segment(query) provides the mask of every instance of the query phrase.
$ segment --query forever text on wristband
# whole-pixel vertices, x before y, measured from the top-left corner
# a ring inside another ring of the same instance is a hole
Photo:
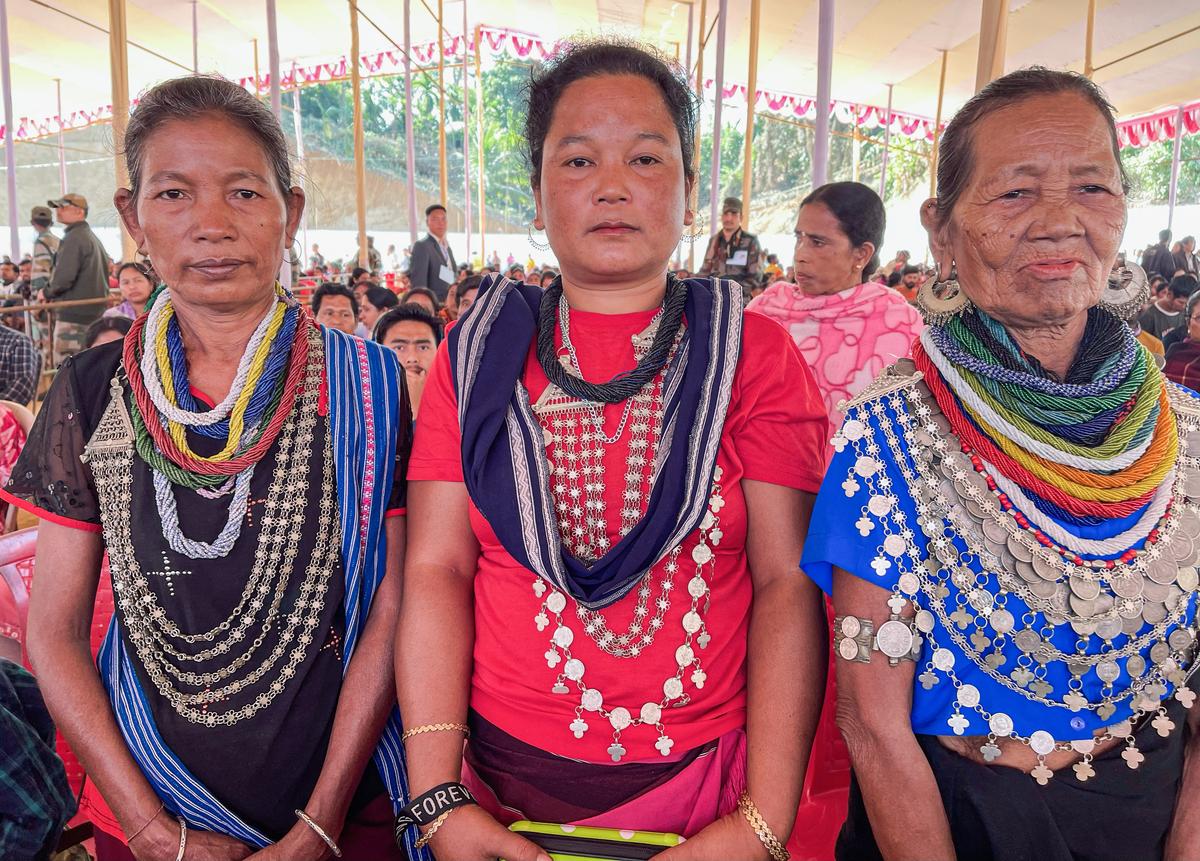
[[[396,830],[398,838],[409,827],[414,825],[420,827],[431,823],[444,813],[465,805],[477,803],[470,791],[465,785],[455,782],[449,782],[437,786],[415,799],[399,812],[396,823]]]

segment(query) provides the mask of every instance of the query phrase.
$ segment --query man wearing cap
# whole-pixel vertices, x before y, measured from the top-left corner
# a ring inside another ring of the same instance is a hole
[[[446,240],[447,222],[446,208],[439,202],[426,207],[425,213],[428,230],[428,235],[414,244],[409,275],[413,288],[424,287],[433,291],[441,304],[445,303],[450,287],[456,280],[455,272],[457,267],[453,254]]]
[[[59,245],[49,285],[44,291],[45,298],[52,301],[72,301],[107,297],[110,260],[102,245],[86,221],[88,206],[86,199],[79,194],[68,194],[57,200],[48,201],[48,205],[56,210],[59,222],[65,225],[64,237]],[[100,317],[105,309],[105,302],[57,309],[53,340],[53,364],[57,367],[65,358],[83,350],[87,326]]]
[[[744,294],[749,298],[749,291],[759,283],[762,263],[762,251],[756,236],[743,231],[741,226],[743,209],[741,199],[728,197],[724,200],[722,212],[722,230],[713,236],[708,245],[699,274],[701,277],[718,276],[736,281],[742,285]]]

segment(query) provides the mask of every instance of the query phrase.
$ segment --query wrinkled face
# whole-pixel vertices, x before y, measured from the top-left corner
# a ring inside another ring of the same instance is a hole
[[[319,310],[315,318],[317,322],[328,327],[353,335],[356,329],[356,319],[350,299],[346,296],[336,295],[327,295],[322,298]]]
[[[733,210],[727,210],[722,213],[721,219],[723,229],[730,233],[734,232],[741,227],[742,219],[741,214]]]
[[[567,282],[618,286],[663,275],[685,225],[691,223],[679,136],[660,90],[654,83],[638,75],[604,75],[576,81],[565,88],[557,102],[545,142],[539,186],[533,188],[537,210],[534,226],[545,231]]]
[[[935,223],[928,202],[921,212],[944,278],[954,262],[962,288],[974,304],[1007,325],[1027,328],[1065,323],[1097,303],[1116,256],[1126,220],[1126,201],[1107,123],[1096,107],[1075,93],[1035,97],[995,111],[978,122],[973,131],[972,176],[945,225]]]
[[[127,189],[119,190],[114,201],[140,251],[151,258],[161,279],[170,287],[174,303],[220,312],[231,311],[269,302],[285,252],[295,234],[304,205],[303,193],[295,187],[286,194],[278,186],[268,154],[255,136],[220,115],[202,115],[186,121],[172,120],[158,127],[145,142],[140,189],[136,200]]]
[[[141,306],[145,304],[152,290],[152,286],[149,280],[134,268],[128,267],[122,271],[119,280],[119,286],[122,297],[134,305]]]
[[[409,374],[420,374],[428,371],[436,355],[436,345],[433,331],[429,325],[415,320],[403,320],[391,325],[384,338],[383,344],[395,352],[401,364]]]
[[[427,226],[430,233],[439,238],[444,237],[447,227],[447,215],[444,210],[438,209],[431,212],[427,217]]]
[[[874,246],[870,243],[854,246],[829,208],[821,202],[813,202],[801,207],[795,231],[796,241],[794,252],[794,262],[796,283],[806,295],[815,296],[837,293],[860,282],[862,270],[874,253]]]

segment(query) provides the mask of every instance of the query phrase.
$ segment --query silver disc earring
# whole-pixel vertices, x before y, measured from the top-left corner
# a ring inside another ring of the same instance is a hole
[[[1100,299],[1100,306],[1123,321],[1128,321],[1139,313],[1149,298],[1150,293],[1149,282],[1144,270],[1137,263],[1127,262],[1124,266],[1111,272]]]

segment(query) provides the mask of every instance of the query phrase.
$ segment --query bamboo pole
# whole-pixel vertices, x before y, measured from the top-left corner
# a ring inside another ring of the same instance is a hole
[[[1184,131],[1184,109],[1181,104],[1177,110],[1175,120],[1175,132],[1170,177],[1169,198],[1167,228],[1170,229],[1173,225],[1173,217],[1176,206],[1181,158],[1181,148]]]
[[[198,17],[197,0],[191,0],[192,12],[192,51],[193,59],[192,68],[193,74],[199,74],[198,45]]]
[[[252,37],[253,54],[254,76],[254,94],[257,98],[260,93],[260,62],[257,37]]]
[[[404,0],[403,12],[405,88],[405,136],[406,158],[407,204],[410,239],[410,245],[415,245],[418,238],[419,229],[417,220],[414,129],[412,101],[411,16],[411,0]]]
[[[750,15],[750,39],[748,80],[746,97],[747,102],[746,128],[744,142],[742,199],[743,197],[743,225],[748,226],[752,210],[751,203],[752,187],[753,151],[759,45],[761,0],[751,0]]]
[[[477,156],[477,192],[479,212],[479,226],[481,249],[481,260],[487,265],[487,229],[486,216],[484,138],[484,97],[482,67],[482,27],[478,24],[475,29],[475,71],[477,138],[478,151]]]
[[[55,77],[56,93],[57,115],[59,119],[58,140],[58,151],[61,194],[68,193],[68,183],[65,153],[65,146],[62,116],[61,79]]]
[[[894,84],[889,83],[885,130],[879,190],[880,199],[885,199],[887,170],[889,156],[892,119],[892,108]]]
[[[706,44],[706,28],[707,0],[700,0],[700,13],[697,34],[698,41],[696,65],[695,90],[698,101],[703,104],[704,76],[704,52]],[[693,164],[698,173],[701,158],[702,126],[698,121],[695,136]],[[691,206],[694,216],[698,221],[699,213],[699,181],[693,185]],[[690,241],[688,255],[688,269],[690,273],[695,270],[695,241]]]
[[[367,246],[365,188],[366,184],[365,165],[365,138],[362,113],[359,34],[357,0],[348,0],[350,12],[350,29],[351,35],[350,58],[353,106],[353,123],[355,170],[355,195],[360,267],[369,269],[369,254]]]
[[[724,79],[724,58],[725,54],[728,12],[728,0],[719,0],[716,57],[716,66],[714,84],[714,127],[712,137],[712,150],[710,188],[710,224],[714,232],[721,216],[720,183],[720,173],[721,155],[720,151]]]
[[[817,91],[812,171],[812,185],[814,189],[828,182],[828,166],[830,147],[830,117],[835,7],[835,0],[819,0],[818,34]]]
[[[112,119],[115,156],[115,175],[118,188],[128,188],[129,180],[123,155],[123,142],[129,116],[129,89],[127,35],[125,0],[109,0],[109,38],[112,96]],[[134,260],[137,246],[122,224],[121,230],[122,244],[122,260]]]
[[[462,152],[464,168],[464,214],[466,245],[466,264],[471,267],[472,228],[471,160],[470,154],[469,93],[469,76],[466,59],[469,48],[469,33],[467,0],[463,0],[462,18],[463,60],[461,65],[462,75],[463,144]]]
[[[942,49],[941,65],[934,134],[933,149],[930,171],[930,197],[936,196],[937,171],[944,95],[948,58],[948,49]]]
[[[437,10],[438,46],[439,127],[438,141],[439,145],[439,202],[446,206],[448,196],[448,173],[447,164],[445,90],[444,77],[445,73],[444,52],[444,0],[438,0]]]
[[[1094,37],[1096,10],[1096,0],[1088,0],[1088,4],[1086,24],[1085,49],[1084,73],[1090,80],[1094,75]]]
[[[975,86],[974,92],[978,93],[989,82],[1003,75],[1006,44],[1008,13],[1008,0],[984,0],[982,5]]]

